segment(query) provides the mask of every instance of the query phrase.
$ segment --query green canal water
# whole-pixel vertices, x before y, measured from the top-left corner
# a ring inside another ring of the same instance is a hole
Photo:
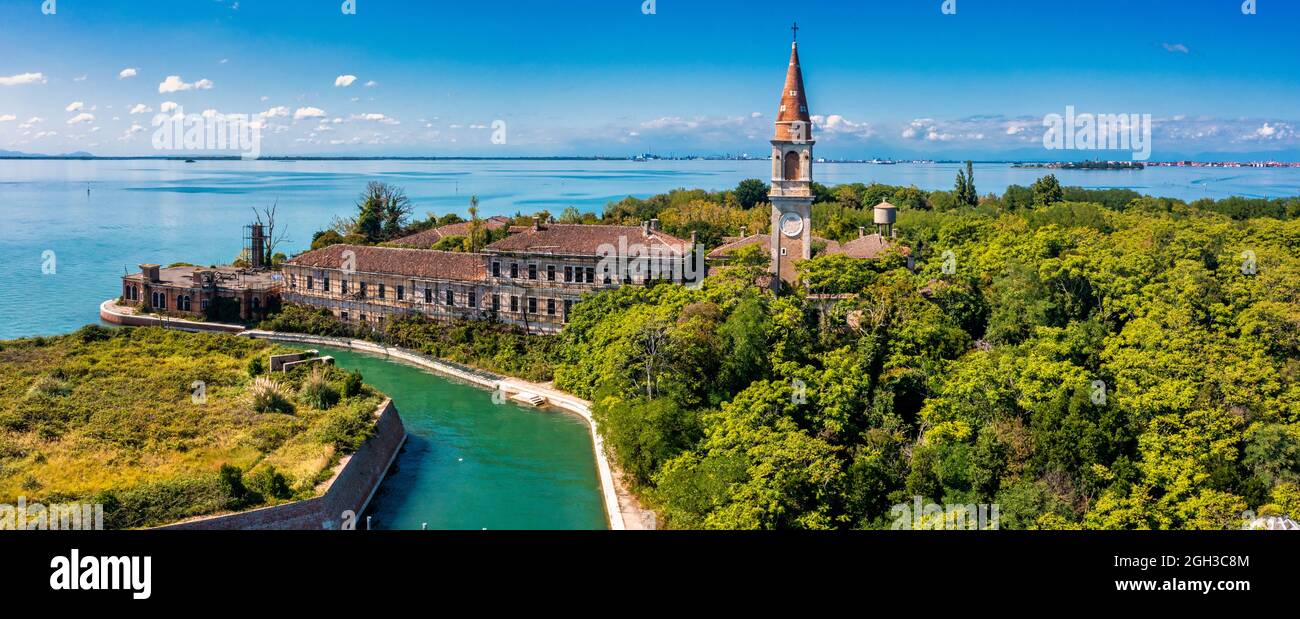
[[[584,419],[568,413],[493,403],[490,392],[377,356],[333,348],[312,346],[335,358],[339,367],[362,372],[366,382],[392,397],[409,434],[407,444],[368,509],[372,529],[420,529],[425,522],[430,530],[602,529],[607,527],[589,429]]]

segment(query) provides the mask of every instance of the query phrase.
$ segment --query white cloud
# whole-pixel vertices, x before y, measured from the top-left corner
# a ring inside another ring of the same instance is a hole
[[[364,85],[365,88],[373,88],[379,85],[378,81],[371,80],[367,81]]]
[[[65,111],[68,112],[81,111],[84,107],[84,103],[79,101],[68,104],[65,108]]]
[[[83,76],[75,77],[73,81],[76,82],[83,82],[87,80],[88,79],[88,75],[81,75]]]
[[[207,90],[213,88],[213,82],[206,79],[201,79],[194,83],[188,83],[183,81],[180,76],[172,75],[166,78],[163,82],[159,84],[158,93],[162,94],[193,90]]]
[[[119,79],[125,79],[137,76],[138,74],[138,68],[125,68],[119,72]]]
[[[93,121],[95,118],[93,114],[83,112],[75,116],[67,121],[67,124],[72,125],[87,122]]]
[[[334,82],[335,87],[350,87],[358,78],[354,75],[339,75]]]
[[[1186,45],[1181,43],[1163,43],[1162,45],[1165,50],[1172,53],[1177,53],[1188,54],[1190,51]]]
[[[179,105],[175,102],[171,101],[166,101],[161,104],[159,110],[162,113],[167,113],[175,111],[179,109]]]
[[[6,114],[4,115],[0,115],[0,122],[10,122],[15,121],[17,117],[11,114]]]
[[[326,116],[325,111],[315,107],[299,107],[294,113],[294,119],[299,120],[307,118],[321,118]]]
[[[44,122],[44,119],[40,117],[32,117],[24,123],[19,125],[19,129],[29,129],[36,125]]]
[[[290,113],[289,108],[284,106],[277,106],[269,109],[261,114],[266,118],[288,117]]]
[[[40,71],[35,73],[24,73],[5,77],[0,75],[0,86],[12,86],[32,84],[38,83],[42,84],[46,83],[46,79]]]
[[[218,110],[214,109],[207,109],[202,112],[202,117],[210,119],[215,118],[221,116],[221,114]]]
[[[132,107],[129,112],[131,114],[142,114],[154,112],[152,108],[142,103],[139,103]]]
[[[364,114],[357,114],[350,117],[354,120],[359,120],[379,122],[384,124],[395,125],[400,124],[400,121],[380,113],[366,113]]]

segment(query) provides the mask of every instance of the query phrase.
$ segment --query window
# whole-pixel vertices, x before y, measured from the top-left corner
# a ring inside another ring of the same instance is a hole
[[[519,269],[517,263],[512,263],[510,271],[510,277],[517,279],[519,276]]]
[[[155,291],[151,295],[151,307],[158,309],[166,309],[166,299],[163,293]]]
[[[343,312],[340,312],[340,318],[344,321],[350,320],[349,319],[349,312],[345,311],[341,311]]]
[[[177,297],[177,308],[178,310],[187,312],[191,311],[191,298],[186,295],[182,295]]]
[[[556,270],[554,265],[547,265],[546,269],[547,271],[547,280],[553,282],[555,281],[556,277]]]
[[[359,320],[362,324],[367,322],[367,318],[365,314],[364,313],[359,315]]]
[[[201,306],[201,311],[205,313],[208,311],[210,302],[208,299],[202,299],[200,304]]]
[[[426,287],[424,291],[424,301],[427,305],[433,303],[433,289]]]
[[[553,317],[556,313],[556,303],[555,299],[547,299],[547,314]]]
[[[367,282],[363,281],[359,283],[359,298],[366,298],[367,294],[367,289],[368,287]]]
[[[497,278],[501,276],[500,272],[501,272],[500,266],[501,266],[499,262],[492,262],[492,277]]]
[[[397,300],[401,301],[405,299],[405,291],[403,285],[398,285],[396,289]]]
[[[491,297],[491,307],[492,311],[500,311],[500,295],[494,293]]]
[[[450,306],[454,306],[454,290],[448,288],[445,292],[445,305]]]
[[[528,280],[537,280],[538,276],[538,270],[536,264],[529,264],[528,267]]]
[[[328,275],[327,275],[322,278],[322,289],[327,292],[331,291],[330,290],[330,279]]]
[[[306,289],[311,290],[312,290],[314,286],[312,285],[314,284],[312,276],[307,276],[306,279]]]
[[[573,281],[573,266],[566,266],[564,272],[564,282],[568,283]]]
[[[574,305],[574,301],[570,299],[566,299],[564,302],[564,321],[567,322],[572,312],[572,309]]]
[[[586,279],[586,283],[590,284],[595,282],[595,267],[587,267],[585,271]]]
[[[528,300],[528,314],[537,314],[537,299],[529,296]]]
[[[510,311],[513,313],[517,313],[519,310],[519,297],[511,295],[510,300]]]
[[[348,294],[348,280],[341,280],[340,285],[340,294],[344,295]]]
[[[477,303],[476,292],[471,290],[467,294],[467,303],[468,307],[473,308],[477,308]]]
[[[379,299],[386,299],[386,284],[380,283],[378,287],[378,293]]]

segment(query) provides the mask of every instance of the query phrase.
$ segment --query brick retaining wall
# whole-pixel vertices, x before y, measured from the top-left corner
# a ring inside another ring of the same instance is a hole
[[[328,489],[320,496],[307,500],[232,514],[206,517],[164,526],[159,529],[194,530],[312,530],[341,528],[343,513],[350,510],[359,519],[397,456],[407,437],[401,418],[391,400],[386,400],[376,411],[377,419],[374,434],[355,453],[345,457],[336,468],[336,474],[328,483]],[[365,527],[358,522],[357,528]]]

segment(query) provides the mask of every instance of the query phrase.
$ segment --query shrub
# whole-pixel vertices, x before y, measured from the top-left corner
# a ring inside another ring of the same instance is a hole
[[[32,384],[27,393],[28,398],[45,397],[50,398],[66,396],[72,394],[72,386],[65,380],[51,375],[47,375],[39,378]]]
[[[256,469],[248,475],[246,483],[248,489],[258,494],[264,499],[276,499],[283,500],[292,498],[293,494],[288,478],[283,474],[276,470],[274,466],[268,465]]]
[[[264,376],[255,378],[248,389],[252,399],[252,406],[255,411],[261,413],[280,413],[291,414],[294,410],[288,390],[283,384]]]
[[[304,404],[320,410],[328,410],[337,404],[340,398],[340,392],[332,386],[329,380],[329,372],[316,366],[304,380],[298,394],[300,402]]]
[[[250,377],[256,377],[265,373],[265,364],[260,356],[255,356],[249,360],[247,367],[247,371]]]
[[[363,387],[363,375],[358,371],[349,371],[344,381],[343,396],[350,398],[360,395]]]

